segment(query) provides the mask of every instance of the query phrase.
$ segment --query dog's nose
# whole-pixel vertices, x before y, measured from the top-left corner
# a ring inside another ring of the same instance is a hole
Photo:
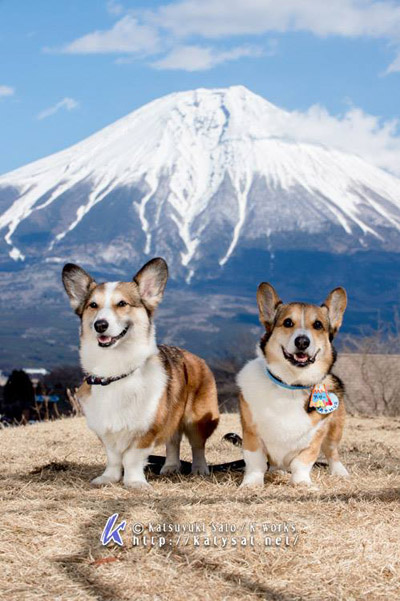
[[[94,326],[95,330],[99,333],[104,333],[107,329],[109,326],[108,322],[104,319],[98,319],[94,324]]]
[[[294,342],[297,349],[303,351],[308,348],[310,344],[310,340],[307,336],[303,335],[297,337]]]

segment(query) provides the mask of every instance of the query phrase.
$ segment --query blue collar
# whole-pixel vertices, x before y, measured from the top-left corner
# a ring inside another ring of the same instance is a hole
[[[296,385],[289,385],[285,383],[281,380],[272,374],[270,370],[266,366],[266,373],[270,380],[277,385],[283,388],[290,390],[308,390],[312,388],[312,386]]]

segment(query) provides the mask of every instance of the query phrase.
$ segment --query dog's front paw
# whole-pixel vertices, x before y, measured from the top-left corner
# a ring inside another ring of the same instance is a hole
[[[333,476],[338,476],[344,478],[350,478],[350,475],[348,471],[345,467],[340,461],[335,461],[330,467],[330,474]]]
[[[293,474],[290,481],[293,486],[298,487],[304,487],[311,491],[318,491],[319,487],[315,484],[312,482],[311,478],[306,476],[303,474]]]
[[[103,474],[91,480],[91,485],[95,486],[99,486],[111,483],[115,483],[119,481],[120,480],[120,476],[116,475],[109,475]]]
[[[179,473],[181,469],[181,465],[179,461],[179,463],[171,464],[164,464],[160,471],[161,476],[162,475],[166,475],[170,474]]]
[[[244,488],[262,488],[264,485],[264,474],[258,473],[252,473],[245,475],[245,476],[239,488],[243,489]]]
[[[286,474],[286,470],[281,467],[275,466],[273,465],[269,465],[268,469],[268,473],[273,474],[282,475]]]
[[[143,490],[150,489],[152,488],[150,484],[146,481],[144,480],[124,480],[124,486],[131,489],[139,490]]]

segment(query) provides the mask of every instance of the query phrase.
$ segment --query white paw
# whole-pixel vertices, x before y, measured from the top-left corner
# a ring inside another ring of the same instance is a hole
[[[120,479],[120,475],[114,474],[116,475],[108,474],[102,474],[102,475],[95,478],[91,481],[91,485],[98,486],[111,483],[115,483],[119,481]]]
[[[303,485],[304,486],[311,487],[314,485],[313,484],[310,477],[303,474],[292,474],[290,482],[294,485],[297,486]]]
[[[239,488],[255,487],[259,487],[259,488],[264,486],[264,474],[260,473],[251,473],[245,475],[243,480]]]
[[[209,475],[210,472],[208,467],[206,463],[198,464],[192,463],[191,473],[195,475]]]
[[[124,480],[124,486],[131,489],[141,490],[150,489],[152,488],[150,484],[147,481],[143,480]]]
[[[180,461],[179,463],[169,464],[164,464],[160,471],[160,474],[163,475],[178,473],[180,472],[181,466]]]
[[[284,475],[286,472],[287,471],[277,466],[273,466],[269,465],[268,470],[269,473],[273,473],[281,475]]]
[[[337,476],[347,478],[351,477],[348,471],[343,464],[339,461],[338,461],[334,463],[333,463],[330,468],[330,472],[332,476]]]

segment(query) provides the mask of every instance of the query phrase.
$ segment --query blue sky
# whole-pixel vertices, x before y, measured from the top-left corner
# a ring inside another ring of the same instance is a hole
[[[239,0],[182,0],[173,2],[85,0],[0,0],[0,174],[69,146],[153,99],[171,92],[199,87],[221,87],[242,84],[279,106],[313,119],[313,126],[327,132],[325,141],[350,150],[369,146],[381,166],[400,174],[400,138],[398,122],[400,115],[400,2],[364,0]]]

